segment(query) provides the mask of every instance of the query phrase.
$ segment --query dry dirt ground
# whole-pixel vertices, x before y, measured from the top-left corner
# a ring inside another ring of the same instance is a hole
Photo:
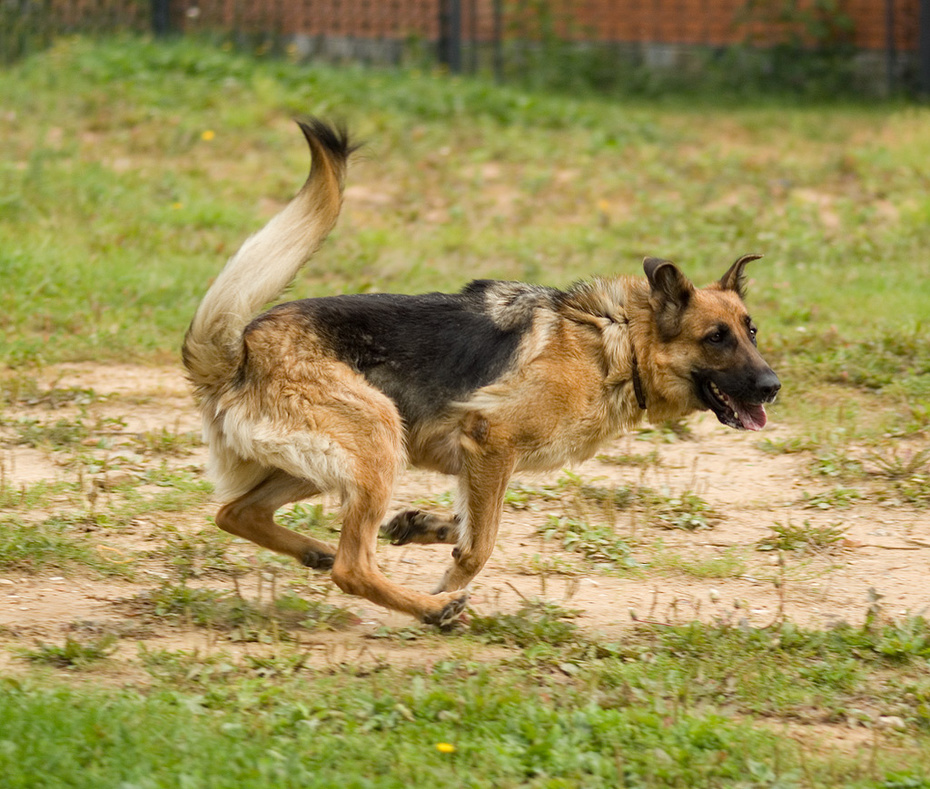
[[[930,604],[930,516],[925,512],[873,494],[864,482],[859,500],[811,507],[811,497],[836,490],[837,481],[810,474],[811,454],[772,453],[759,448],[763,436],[725,429],[709,416],[699,415],[690,422],[691,436],[684,439],[659,431],[642,431],[604,448],[603,455],[567,472],[519,478],[514,482],[530,495],[506,509],[496,551],[473,586],[471,604],[480,615],[517,610],[524,599],[543,597],[580,612],[576,621],[581,627],[619,639],[635,619],[666,622],[728,618],[763,626],[784,615],[802,626],[824,627],[838,620],[861,623],[874,588],[887,615],[918,614]],[[36,401],[5,410],[0,441],[4,489],[10,492],[44,480],[78,482],[81,490],[62,494],[61,503],[41,503],[34,512],[14,508],[19,519],[46,518],[59,507],[98,506],[108,502],[108,479],[142,475],[148,466],[202,469],[206,452],[197,445],[166,455],[113,441],[114,436],[197,433],[200,425],[185,381],[178,369],[72,364],[45,371],[41,388],[93,390],[88,403]],[[176,512],[146,513],[119,530],[99,526],[87,536],[97,551],[133,566],[131,580],[102,575],[75,565],[38,571],[0,570],[0,669],[17,671],[17,651],[40,642],[60,643],[71,633],[115,632],[121,637],[116,657],[130,673],[141,643],[148,649],[254,653],[268,646],[231,640],[226,632],[139,614],[126,602],[174,577],[170,546],[187,534],[194,541],[213,534],[211,503]],[[428,661],[457,649],[455,637],[407,644],[403,638],[373,638],[385,628],[420,628],[413,620],[340,593],[326,575],[303,570],[238,540],[225,547],[240,568],[239,577],[204,570],[186,583],[238,591],[249,600],[288,591],[347,609],[355,615],[346,629],[303,632],[299,642],[315,662]],[[641,509],[600,509],[576,496],[580,483],[601,488],[646,486],[668,498],[690,491],[702,497],[720,516],[710,527],[691,531],[658,528]],[[539,535],[552,515],[606,521],[630,543],[638,568],[607,571]],[[88,455],[106,456],[108,469],[95,475],[74,461],[74,452],[18,445],[15,429],[24,419],[50,423],[80,414],[83,422],[110,425],[110,445],[102,450],[95,435],[83,443]],[[449,558],[449,546],[392,546],[383,542],[379,555],[383,568],[396,582],[429,590]],[[830,546],[804,551],[768,552],[757,549],[777,524],[834,528],[843,534]],[[397,510],[431,499],[446,507],[452,481],[439,475],[408,470],[398,482],[394,503]],[[763,435],[775,441],[790,439],[791,431],[775,419]],[[122,419],[115,433],[107,419]]]

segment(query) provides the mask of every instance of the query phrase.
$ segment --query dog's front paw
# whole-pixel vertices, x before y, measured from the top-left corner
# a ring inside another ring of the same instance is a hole
[[[465,611],[469,596],[466,591],[441,596],[451,598],[442,608],[435,612],[429,613],[423,616],[422,620],[425,624],[437,626],[442,629],[448,629],[454,626],[459,622]]]

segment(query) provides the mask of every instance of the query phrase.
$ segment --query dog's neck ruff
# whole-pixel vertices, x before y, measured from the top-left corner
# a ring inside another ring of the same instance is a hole
[[[640,409],[645,411],[647,407],[643,386],[639,371],[637,359],[634,350],[632,357],[631,374],[632,372],[632,382],[635,396]]]

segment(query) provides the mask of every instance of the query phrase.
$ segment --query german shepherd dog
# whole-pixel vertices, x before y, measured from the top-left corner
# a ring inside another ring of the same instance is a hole
[[[238,250],[212,284],[193,317],[183,345],[183,361],[196,392],[210,455],[208,470],[222,503],[215,520],[219,528],[318,569],[331,569],[333,580],[342,590],[442,627],[455,621],[466,607],[468,585],[484,566],[495,545],[506,487],[514,471],[551,470],[592,457],[601,445],[648,417],[653,422],[677,419],[697,410],[711,410],[725,426],[758,431],[766,422],[764,404],[773,401],[781,383],[756,348],[756,329],[743,303],[744,268],[756,255],[741,256],[717,282],[698,290],[671,261],[646,258],[645,277],[596,278],[563,290],[518,282],[479,280],[457,293],[341,295],[288,302],[255,316],[260,308],[280,295],[335,225],[340,209],[348,158],[355,149],[344,130],[310,119],[299,121],[313,160],[307,182],[291,202]],[[396,543],[454,543],[451,563],[433,594],[415,592],[389,580],[375,562],[379,529]],[[456,516],[447,518],[415,510],[401,512],[384,525],[395,479],[406,463],[458,477]],[[280,506],[327,491],[338,492],[342,502],[340,535],[337,548],[282,527],[272,517]]]

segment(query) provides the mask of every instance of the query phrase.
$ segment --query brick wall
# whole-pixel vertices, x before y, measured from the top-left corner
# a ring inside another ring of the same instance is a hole
[[[503,33],[505,38],[539,36],[540,6],[551,11],[552,30],[562,37],[579,40],[681,44],[723,45],[750,41],[762,45],[774,43],[792,32],[788,26],[766,22],[761,0],[755,1],[755,11],[750,11],[747,0],[540,0],[501,0],[504,11]],[[215,26],[249,32],[341,36],[365,39],[387,39],[404,40],[412,37],[433,41],[438,37],[439,0],[172,0],[173,16],[180,27]],[[877,50],[887,47],[886,0],[840,0],[842,11],[853,21],[852,42],[859,48]],[[493,33],[493,0],[461,0],[463,34],[466,39],[491,40]],[[919,0],[893,0],[895,46],[900,51],[917,50]],[[769,0],[768,5],[778,5],[778,0]]]

